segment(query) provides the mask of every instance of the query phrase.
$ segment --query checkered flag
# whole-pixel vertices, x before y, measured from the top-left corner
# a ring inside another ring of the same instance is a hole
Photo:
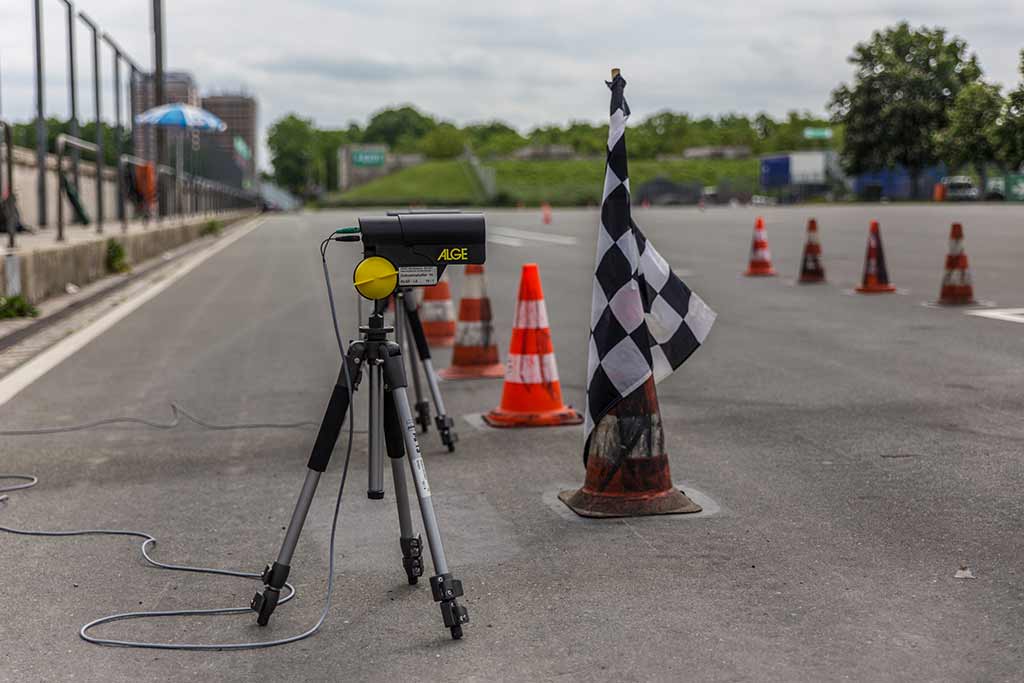
[[[624,99],[625,80],[617,73],[608,85],[612,92],[606,176],[604,185],[593,292],[591,330],[589,345],[584,460],[589,450],[589,437],[596,423],[616,404],[642,385],[653,374],[656,383],[673,373],[704,341],[717,315],[678,278],[631,218],[625,130],[630,111]]]

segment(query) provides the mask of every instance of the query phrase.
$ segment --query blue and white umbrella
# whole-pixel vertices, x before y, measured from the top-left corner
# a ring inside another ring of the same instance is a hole
[[[185,104],[176,103],[163,105],[148,110],[136,116],[134,121],[138,125],[151,125],[172,128],[178,128],[202,131],[221,132],[226,130],[227,126],[220,118],[209,112],[200,108]]]

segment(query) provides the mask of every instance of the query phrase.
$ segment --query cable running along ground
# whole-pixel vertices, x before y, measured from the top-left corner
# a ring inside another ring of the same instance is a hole
[[[340,483],[333,512],[329,543],[328,576],[323,608],[316,623],[304,632],[288,637],[259,642],[211,644],[197,643],[163,643],[103,638],[89,633],[94,628],[115,622],[149,618],[238,614],[251,614],[250,606],[240,607],[128,612],[101,617],[81,627],[79,634],[83,640],[99,645],[170,650],[214,651],[219,650],[243,650],[265,648],[291,643],[310,637],[320,630],[329,612],[334,582],[335,547],[340,508],[349,467],[354,431],[354,401],[350,401],[348,439]],[[30,436],[73,432],[116,424],[140,424],[157,429],[171,429],[178,426],[184,418],[202,427],[213,430],[281,429],[317,426],[312,422],[274,423],[251,423],[224,425],[211,424],[194,416],[175,403],[171,403],[172,419],[171,423],[161,423],[134,417],[116,417],[83,424],[60,427],[0,431],[3,436]],[[136,537],[143,539],[140,549],[145,561],[159,569],[261,580],[261,573],[173,564],[159,561],[150,555],[150,549],[157,544],[156,538],[146,532],[118,529],[88,529],[61,531],[39,531],[0,526],[0,531],[19,535],[43,537],[62,537],[95,535]],[[326,248],[333,236],[322,241],[320,252],[334,331],[342,359],[346,384],[351,397],[352,379],[344,359],[345,351],[341,336],[326,257]],[[0,474],[0,480],[14,480],[20,483],[0,485],[0,507],[8,503],[7,493],[31,488],[39,482],[33,475]],[[288,603],[297,594],[293,585],[286,583],[288,591],[279,604]]]

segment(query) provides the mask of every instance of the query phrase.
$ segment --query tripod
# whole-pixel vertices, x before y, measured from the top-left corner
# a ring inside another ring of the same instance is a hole
[[[383,458],[380,441],[381,433],[391,463],[399,521],[403,565],[409,584],[416,584],[423,572],[421,536],[414,536],[405,476],[401,460],[408,457],[430,554],[436,574],[429,579],[434,600],[439,602],[444,624],[454,640],[463,637],[462,625],[469,622],[468,611],[456,601],[463,593],[462,583],[449,573],[423,460],[417,440],[415,425],[408,402],[405,369],[400,345],[387,339],[393,329],[384,325],[385,300],[376,300],[367,325],[359,327],[363,338],[349,346],[311,453],[306,476],[276,561],[263,571],[264,591],[254,596],[250,607],[258,613],[257,623],[262,626],[267,624],[280,599],[280,593],[289,574],[292,557],[320,478],[328,464],[364,367],[369,375],[369,475],[368,498],[383,499]]]
[[[416,355],[409,353],[411,371],[416,399],[416,420],[425,434],[428,430],[430,423],[430,404],[422,396],[417,356],[422,368],[437,415],[435,421],[442,442],[450,453],[454,451],[458,436],[454,431],[454,421],[447,414],[432,362],[429,346],[418,313],[416,304],[411,295],[411,288],[398,288],[395,292],[395,332],[396,342],[404,349],[409,348],[405,341],[407,333],[416,347]]]

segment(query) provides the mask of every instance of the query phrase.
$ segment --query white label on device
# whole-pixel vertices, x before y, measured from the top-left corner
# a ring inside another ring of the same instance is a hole
[[[399,268],[399,286],[427,286],[436,285],[438,281],[437,267],[433,266],[406,266]]]

